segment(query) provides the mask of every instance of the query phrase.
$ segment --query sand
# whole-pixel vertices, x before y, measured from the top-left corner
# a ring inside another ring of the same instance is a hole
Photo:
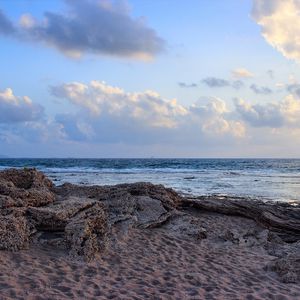
[[[168,226],[156,229],[133,229],[123,237],[116,248],[107,252],[90,263],[70,259],[64,251],[55,251],[50,247],[33,248],[16,252],[0,251],[0,283],[1,299],[132,299],[300,299],[300,285],[282,283],[275,273],[265,270],[266,264],[274,258],[258,247],[247,247],[217,240],[218,231],[227,226],[235,227],[242,224],[241,228],[256,225],[253,221],[237,217],[228,217],[210,213],[201,213],[203,225],[210,225],[215,231],[215,235],[211,239],[197,240],[169,230]]]

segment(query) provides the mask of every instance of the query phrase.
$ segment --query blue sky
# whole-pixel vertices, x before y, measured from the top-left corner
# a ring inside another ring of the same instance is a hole
[[[0,65],[0,154],[21,157],[237,157],[297,157],[300,149],[300,84],[298,80],[300,55],[298,14],[300,10],[299,2],[295,0],[225,0],[156,1],[66,0],[20,0],[0,2]]]

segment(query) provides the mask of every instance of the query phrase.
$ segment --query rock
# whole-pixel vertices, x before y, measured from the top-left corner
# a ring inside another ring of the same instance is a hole
[[[46,205],[53,202],[55,200],[55,196],[51,189],[53,188],[52,182],[42,173],[34,169],[27,169],[19,170],[13,169],[9,169],[0,172],[0,208],[17,207],[40,206]]]
[[[202,239],[206,239],[208,236],[207,230],[205,228],[201,227],[200,227],[197,233],[197,239],[202,240]]]
[[[167,212],[160,201],[156,199],[154,199],[148,196],[137,196],[136,199],[137,204],[136,209],[136,211],[135,215],[137,216],[137,221],[139,225],[149,224],[159,219],[162,215],[167,213]]]
[[[173,189],[167,188],[162,185],[156,185],[149,183],[141,182],[137,182],[139,183],[117,185],[121,188],[126,188],[129,193],[134,196],[147,196],[153,199],[156,199],[160,201],[164,207],[168,210],[176,208],[180,205],[182,201],[182,197],[176,192]]]
[[[199,240],[206,239],[208,235],[206,228],[202,227],[202,224],[200,219],[191,216],[183,213],[177,212],[177,213],[173,214],[172,218],[170,218],[169,222],[164,226],[167,230],[173,232],[178,235],[186,237],[191,237],[197,240]]]
[[[270,233],[268,229],[262,230],[258,227],[253,227],[255,228],[249,228],[246,230],[242,230],[241,228],[235,229],[225,230],[225,231],[222,235],[218,236],[225,241],[231,242],[231,243],[249,247],[258,246],[268,246],[270,237]]]
[[[229,215],[236,216],[241,216],[255,220],[257,223],[275,233],[283,240],[287,242],[295,242],[300,240],[300,205],[292,206],[286,206],[285,204],[275,203],[265,203],[261,201],[249,200],[241,198],[219,198],[213,196],[209,197],[187,198],[182,200],[182,207],[193,207],[197,209]]]
[[[300,248],[299,248],[297,253],[293,253],[283,257],[276,259],[267,266],[267,269],[276,272],[279,276],[282,282],[287,283],[300,283]]]
[[[183,198],[177,193],[173,190],[162,185],[155,185],[151,183],[141,182],[136,183],[128,184],[122,184],[111,186],[78,186],[68,183],[62,185],[62,186],[55,188],[55,193],[63,197],[71,196],[84,197],[101,201],[112,201],[116,199],[120,200],[121,199],[132,199],[137,196],[147,196],[153,199],[159,200],[162,204],[167,210],[173,209],[180,206]]]
[[[53,183],[41,172],[40,172],[33,168],[25,168],[23,169],[7,169],[0,172],[0,178],[8,182],[14,183],[13,184],[13,186],[27,190],[33,188],[40,189],[38,188],[43,188],[50,189],[54,187]]]
[[[24,217],[4,216],[0,216],[0,250],[7,250],[16,251],[22,249],[27,249],[29,244],[29,240],[30,230],[29,225],[27,221]]]
[[[94,258],[95,255],[105,248],[105,244],[106,236],[109,232],[109,228],[107,220],[107,215],[104,206],[98,203],[90,208],[86,209],[79,213],[73,218],[70,221],[65,228],[65,235],[67,246],[70,250],[70,255],[75,258],[82,257],[88,261]]]
[[[10,196],[0,195],[0,209],[5,209],[11,207],[13,207],[15,204],[15,202]]]
[[[70,197],[63,201],[53,203],[47,206],[41,207],[31,207],[27,209],[27,216],[31,219],[35,226],[38,230],[47,231],[64,231],[65,227],[72,217],[84,210],[93,206],[96,202],[92,200],[79,198],[75,197]]]

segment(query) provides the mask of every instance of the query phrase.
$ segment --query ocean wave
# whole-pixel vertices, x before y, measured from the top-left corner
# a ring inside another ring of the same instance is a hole
[[[195,169],[169,168],[122,168],[124,169],[116,168],[101,168],[91,167],[87,168],[77,167],[55,168],[48,168],[42,167],[44,168],[37,168],[44,172],[49,173],[90,173],[109,174],[113,173],[120,174],[131,174],[138,173],[142,174],[147,173],[183,173],[181,174],[188,173],[193,173],[193,174],[197,173],[199,174],[207,172],[208,171]]]

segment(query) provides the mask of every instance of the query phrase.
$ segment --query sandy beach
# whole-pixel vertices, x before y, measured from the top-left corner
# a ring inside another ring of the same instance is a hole
[[[143,183],[109,186],[82,187],[68,184],[56,188],[43,174],[31,169],[21,171],[11,170],[0,172],[0,249],[0,299],[300,299],[300,221],[299,206],[256,203],[249,204],[245,199],[183,198],[175,192],[162,186]]]
[[[0,300],[270,300],[300,300],[300,0],[0,0]]]

